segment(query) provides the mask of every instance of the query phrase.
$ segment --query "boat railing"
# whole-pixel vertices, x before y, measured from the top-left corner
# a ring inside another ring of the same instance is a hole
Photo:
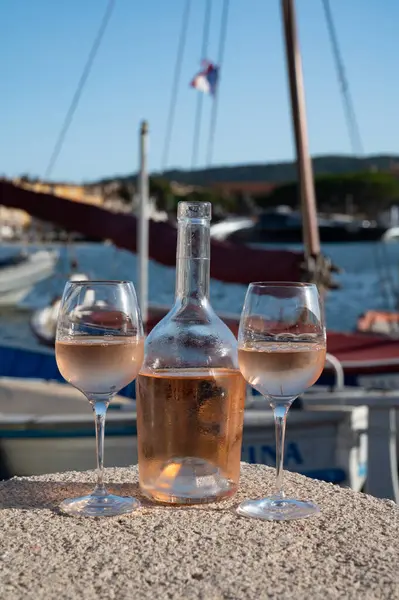
[[[336,392],[343,391],[345,386],[344,381],[344,370],[342,365],[338,358],[328,352],[326,355],[326,363],[334,370],[335,374],[335,382],[332,387],[332,391]]]
[[[366,488],[367,493],[380,498],[387,498],[399,503],[399,490],[396,427],[396,412],[399,408],[399,391],[369,390],[358,388],[351,389],[347,387],[342,391],[314,394],[305,394],[303,397],[304,409],[311,409],[328,406],[332,410],[334,406],[347,407],[366,406],[368,410],[368,420],[367,437],[368,450]]]

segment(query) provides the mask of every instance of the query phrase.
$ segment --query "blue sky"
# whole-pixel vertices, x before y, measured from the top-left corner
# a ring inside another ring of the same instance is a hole
[[[116,6],[61,154],[53,172],[53,179],[81,181],[136,170],[138,155],[137,132],[141,118],[148,119],[151,131],[150,150],[150,169],[160,169],[179,32],[185,0],[116,0]],[[1,5],[2,33],[0,39],[0,173],[9,176],[24,173],[43,176],[57,136],[107,4],[107,0],[2,0]],[[219,99],[219,112],[213,164],[229,164],[285,160],[293,158],[293,148],[279,0],[230,0],[229,23]],[[398,69],[399,43],[399,1],[393,0],[330,0],[366,153],[399,153],[399,82]],[[305,82],[311,154],[351,153],[340,94],[321,0],[297,0],[297,13]],[[168,167],[190,167],[197,92],[189,88],[189,82],[199,67],[205,0],[193,0]],[[216,61],[222,0],[213,0],[208,58]],[[198,166],[204,166],[211,99],[204,96],[203,124]]]

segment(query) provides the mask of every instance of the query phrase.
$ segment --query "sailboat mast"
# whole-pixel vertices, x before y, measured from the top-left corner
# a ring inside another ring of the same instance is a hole
[[[138,180],[139,202],[139,217],[137,220],[137,230],[138,246],[137,251],[139,284],[138,289],[139,304],[144,325],[145,327],[148,319],[148,267],[149,245],[149,222],[148,215],[149,193],[148,168],[148,122],[142,121],[140,129],[140,144],[139,149],[140,163]]]
[[[307,130],[305,100],[301,58],[296,25],[294,0],[281,0],[286,53],[287,67],[289,82],[292,115],[295,138],[297,165],[301,200],[303,239],[306,257],[317,257],[320,253],[320,243],[317,216],[316,200],[315,195],[312,164],[309,152]]]

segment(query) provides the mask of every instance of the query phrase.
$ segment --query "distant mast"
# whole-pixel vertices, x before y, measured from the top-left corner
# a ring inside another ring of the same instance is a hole
[[[138,298],[143,322],[145,327],[148,319],[148,267],[149,245],[149,205],[148,164],[147,156],[148,154],[148,122],[142,121],[140,129],[140,167],[138,180],[139,198],[139,217],[137,220],[137,237],[138,241],[137,248],[138,280]]]

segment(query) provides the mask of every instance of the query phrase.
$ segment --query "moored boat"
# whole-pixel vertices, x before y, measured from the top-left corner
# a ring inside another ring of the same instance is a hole
[[[6,478],[14,475],[25,476],[69,470],[84,470],[93,468],[95,461],[95,435],[92,410],[82,394],[72,387],[53,382],[1,378],[0,386],[0,478]],[[334,407],[331,411],[294,411],[290,417],[290,435],[286,450],[286,468],[314,478],[349,486],[357,490],[362,489],[366,474],[366,448],[367,410],[360,406],[351,410]],[[105,466],[128,466],[137,462],[137,430],[135,402],[118,396],[112,402],[107,416]],[[248,462],[274,465],[275,458],[273,414],[269,409],[251,408],[250,404],[245,412],[242,459]],[[316,444],[319,452],[313,452]]]
[[[4,258],[0,262],[0,307],[15,306],[26,297],[35,285],[53,274],[58,257],[58,253],[53,251],[44,250],[40,250],[30,254],[19,254]]]
[[[38,193],[18,187],[6,181],[0,181],[0,204],[25,210],[35,217],[55,223],[70,231],[78,231],[85,236],[112,240],[117,247],[137,252],[137,218],[133,215],[113,212],[98,206],[73,201],[50,194]],[[280,249],[257,249],[212,239],[211,244],[212,263],[211,268],[211,277],[227,283],[247,284],[253,281],[263,280],[286,281],[298,281],[304,278],[304,257],[303,252]],[[177,233],[173,223],[149,221],[149,257],[163,265],[174,266],[176,258],[175,253]]]
[[[399,335],[399,312],[392,311],[368,310],[358,318],[357,325],[357,331],[368,334],[375,334],[384,335],[397,338]]]
[[[257,244],[277,244],[302,243],[302,216],[299,211],[281,210],[270,210],[259,214],[253,222],[244,222],[227,223],[223,229],[223,223],[219,223],[219,231],[224,233],[224,237],[218,237],[227,241]],[[382,227],[368,221],[342,220],[331,218],[330,219],[318,217],[318,227],[321,243],[328,243],[377,241],[382,240],[387,230],[386,226]]]
[[[329,353],[338,359],[344,371],[344,385],[370,387],[382,384],[385,376],[396,376],[399,385],[399,346],[396,340],[388,336],[375,335],[356,332],[348,333],[329,331],[327,335],[327,348]],[[54,346],[57,310],[45,308],[34,312],[30,324],[38,340],[47,346]],[[151,330],[166,314],[169,308],[162,305],[150,304],[149,309],[149,318],[147,324],[147,331]],[[239,315],[219,313],[219,315],[237,336],[240,316]],[[327,364],[326,369],[319,380],[321,384],[332,385],[335,376],[332,371]]]

